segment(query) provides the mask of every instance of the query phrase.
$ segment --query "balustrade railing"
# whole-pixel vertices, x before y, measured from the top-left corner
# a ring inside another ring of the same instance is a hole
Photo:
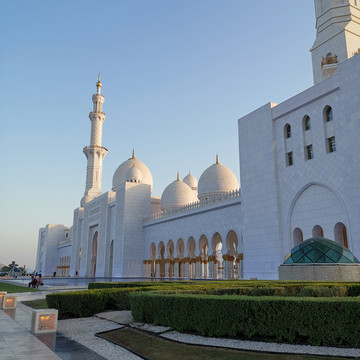
[[[97,149],[95,148],[106,150],[104,151],[108,151],[108,149],[102,146],[96,145],[89,145],[91,146],[86,146],[83,148],[83,152],[84,151],[88,149]]]
[[[191,210],[205,207],[224,201],[231,199],[239,198],[241,194],[240,188],[220,195],[210,197],[191,203],[185,205],[181,207],[167,210],[158,212],[153,214],[148,220],[157,220],[166,217],[174,215]]]

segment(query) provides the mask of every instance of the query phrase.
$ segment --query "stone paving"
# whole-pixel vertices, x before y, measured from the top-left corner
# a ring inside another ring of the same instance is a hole
[[[5,312],[1,310],[0,313],[0,360],[14,360],[18,359],[31,360],[36,359],[53,360],[62,359],[52,351],[38,339],[25,327],[14,320],[15,312],[19,313],[20,305],[18,309]]]
[[[97,327],[91,324],[91,330],[77,327],[72,324],[71,335],[71,339],[61,332],[36,335],[31,334],[31,323],[32,309],[22,304],[21,301],[40,299],[44,298],[50,291],[40,291],[38,292],[13,294],[18,296],[17,308],[13,310],[0,310],[0,360],[53,360],[57,359],[72,360],[96,360],[113,359],[136,360],[140,358],[120,347],[112,344],[113,350],[113,355],[107,356],[110,351],[105,352],[105,357],[98,353],[103,349],[109,348],[109,342],[103,339],[95,338],[95,333],[121,327],[112,322],[104,321],[108,324],[97,324]],[[81,334],[81,340],[87,334],[87,342],[77,342],[75,338],[77,334]],[[83,319],[75,319],[78,325],[84,321],[93,318],[85,318]],[[66,321],[58,321],[62,322],[66,323]]]

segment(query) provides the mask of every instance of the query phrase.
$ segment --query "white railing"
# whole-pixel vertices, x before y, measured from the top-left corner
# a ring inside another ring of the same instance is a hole
[[[241,194],[240,188],[220,195],[211,196],[201,200],[191,203],[185,205],[181,207],[162,211],[155,213],[149,218],[147,220],[151,221],[152,220],[157,220],[166,217],[174,215],[191,210],[210,206],[210,205],[231,199],[239,198]]]

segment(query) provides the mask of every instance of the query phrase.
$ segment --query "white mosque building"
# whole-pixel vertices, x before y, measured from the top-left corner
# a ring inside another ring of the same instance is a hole
[[[102,146],[102,128],[105,116],[101,109],[105,98],[101,93],[100,77],[97,85],[97,93],[93,95],[93,110],[89,115],[91,122],[90,145],[83,149],[87,162],[86,189],[79,208],[75,209],[72,227],[50,224],[39,230],[36,270],[47,276],[55,272],[61,276],[102,277],[230,278],[278,279],[278,267],[292,248],[304,240],[313,236],[330,238],[348,248],[360,258],[360,55],[360,0],[315,0],[316,26],[316,40],[311,50],[313,66],[314,86],[280,104],[269,103],[238,120],[241,191],[235,174],[218,160],[204,171],[198,181],[190,173],[182,181],[178,178],[164,189],[161,198],[152,195],[153,178],[147,166],[133,155],[118,167],[113,176],[112,190],[101,192],[102,162],[108,150]]]

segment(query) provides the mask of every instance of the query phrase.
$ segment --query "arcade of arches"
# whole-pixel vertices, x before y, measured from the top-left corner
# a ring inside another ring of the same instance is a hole
[[[176,242],[169,240],[166,244],[161,241],[157,246],[153,242],[150,247],[150,259],[143,261],[145,268],[145,276],[153,278],[157,277],[168,278],[193,278],[216,279],[230,279],[243,277],[243,264],[242,241],[240,241],[235,231],[232,230],[228,232],[224,243],[220,234],[216,232],[209,241],[208,237],[202,234],[197,241],[192,235],[186,241],[180,237]]]

